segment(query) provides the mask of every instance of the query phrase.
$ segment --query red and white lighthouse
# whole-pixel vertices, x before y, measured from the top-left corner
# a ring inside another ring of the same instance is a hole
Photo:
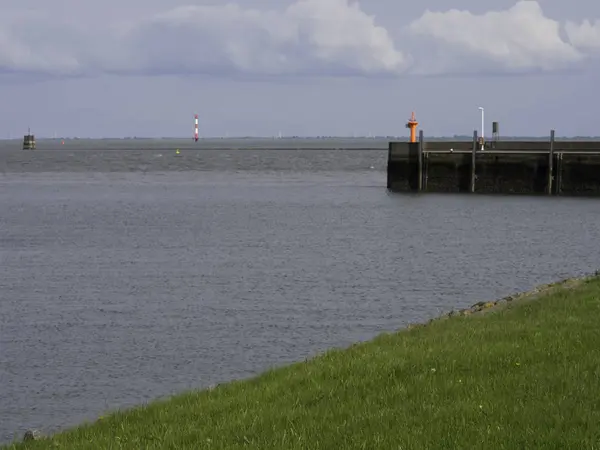
[[[194,138],[196,142],[197,142],[199,138],[198,125],[198,114],[195,114],[195,123]]]

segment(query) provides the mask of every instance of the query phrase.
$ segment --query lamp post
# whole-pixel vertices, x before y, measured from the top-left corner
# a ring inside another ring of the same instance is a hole
[[[481,149],[483,152],[484,148],[484,108],[482,107],[477,108],[481,111]]]

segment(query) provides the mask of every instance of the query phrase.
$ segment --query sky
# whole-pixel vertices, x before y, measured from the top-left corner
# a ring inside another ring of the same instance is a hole
[[[413,110],[426,136],[469,135],[481,126],[480,105],[485,110],[485,134],[490,135],[493,121],[499,122],[500,136],[545,136],[554,128],[558,136],[600,135],[600,103],[597,98],[600,63],[600,1],[524,0],[422,0],[412,3],[395,0],[244,0],[227,2],[223,0],[104,0],[100,2],[73,0],[0,0],[0,138],[22,138],[29,126],[37,137],[51,136],[66,137],[193,137],[194,113],[200,114],[200,136],[257,136],[378,135],[409,136],[405,124]]]

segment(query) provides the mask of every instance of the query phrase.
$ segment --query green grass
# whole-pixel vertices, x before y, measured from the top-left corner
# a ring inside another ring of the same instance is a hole
[[[488,313],[437,320],[427,325],[380,336],[373,340],[344,350],[334,350],[312,360],[273,370],[253,379],[225,384],[212,390],[184,394],[129,411],[115,413],[99,420],[39,441],[13,445],[12,449],[239,449],[468,449],[600,449],[600,279],[596,277],[545,289],[534,296],[501,304]]]

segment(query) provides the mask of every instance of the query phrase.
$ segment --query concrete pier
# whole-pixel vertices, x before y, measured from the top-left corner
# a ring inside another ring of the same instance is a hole
[[[483,149],[475,131],[472,141],[425,141],[422,129],[417,142],[390,142],[388,152],[387,188],[394,192],[456,192],[493,194],[562,195],[600,196],[600,141],[555,141],[553,129],[547,141],[524,141],[494,140],[485,142]]]

